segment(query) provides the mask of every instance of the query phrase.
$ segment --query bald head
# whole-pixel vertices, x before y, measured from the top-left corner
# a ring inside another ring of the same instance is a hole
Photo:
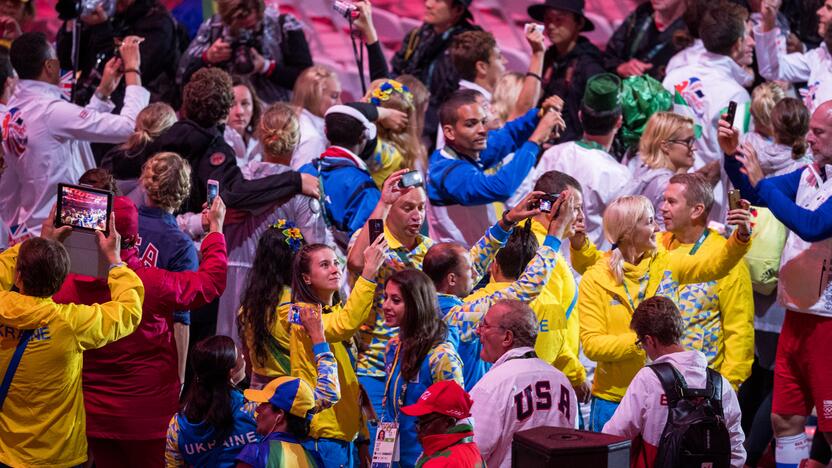
[[[810,120],[809,133],[807,137],[807,141],[812,150],[814,160],[821,165],[832,164],[832,101],[826,101],[816,108]]]

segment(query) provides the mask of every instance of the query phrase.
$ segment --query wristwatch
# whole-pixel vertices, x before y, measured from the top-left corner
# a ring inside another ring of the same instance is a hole
[[[94,96],[100,100],[102,101],[109,102],[110,100],[110,96],[106,96],[97,89],[96,89],[94,93]]]

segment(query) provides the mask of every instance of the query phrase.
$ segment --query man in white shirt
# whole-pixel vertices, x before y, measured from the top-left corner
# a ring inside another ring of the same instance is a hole
[[[716,160],[721,168],[722,154],[717,139],[717,123],[732,100],[738,104],[735,126],[743,132],[748,130],[745,110],[751,99],[744,86],[748,78],[745,66],[750,66],[753,58],[754,42],[748,11],[735,3],[720,1],[709,6],[702,16],[699,26],[699,32],[705,51],[700,54],[693,54],[685,65],[669,70],[662,84],[674,97],[674,112],[691,117],[695,123],[696,143],[694,157],[694,168],[698,169]],[[723,174],[721,182],[714,188],[715,200],[709,219],[723,222],[727,209],[727,178]]]
[[[544,361],[536,357],[534,346],[537,335],[537,321],[534,312],[523,302],[512,300],[500,300],[493,305],[479,323],[478,332],[482,345],[481,358],[494,365],[470,391],[473,402],[471,412],[474,422],[474,439],[489,467],[511,467],[511,443],[515,432],[542,426],[575,427],[577,407],[577,399],[569,381],[563,373]]]
[[[605,249],[609,248],[609,244],[604,237],[602,226],[602,215],[608,204],[620,196],[625,195],[632,178],[631,172],[608,153],[616,133],[621,126],[622,118],[620,100],[620,78],[611,74],[599,74],[588,80],[579,114],[584,131],[583,136],[580,140],[559,144],[547,150],[541,157],[540,161],[521,186],[520,191],[524,193],[530,191],[536,181],[545,173],[553,170],[564,173],[580,181],[583,189],[585,218],[587,235],[597,245]]]
[[[799,52],[788,54],[782,44],[782,31],[777,25],[777,6],[775,1],[762,1],[762,22],[753,30],[756,43],[755,48],[760,74],[768,80],[781,80],[791,82],[807,82],[807,88],[800,91],[806,107],[812,112],[822,103],[832,98],[832,56],[829,49],[831,36],[827,31],[832,20],[832,0],[824,0],[817,11],[818,35],[825,40],[820,46],[804,53]]]
[[[708,363],[705,355],[699,351],[686,351],[681,343],[684,327],[680,312],[672,300],[657,296],[643,301],[634,312],[630,325],[638,337],[638,342],[645,350],[653,364],[670,363],[681,375],[689,389],[706,388]],[[634,445],[633,450],[642,450],[632,459],[645,460],[645,466],[653,466],[658,450],[661,437],[668,419],[668,402],[661,383],[653,369],[645,367],[636,374],[613,416],[604,426],[602,432],[634,439],[640,436],[641,445]],[[743,446],[744,436],[741,427],[741,413],[735,392],[727,379],[719,376],[721,383],[721,403],[725,424],[728,430],[731,447],[730,462],[732,467],[741,468],[747,455]]]
[[[84,108],[63,100],[60,84],[60,65],[54,49],[41,33],[26,33],[14,41],[10,51],[10,60],[20,78],[17,90],[8,103],[8,109],[3,122],[3,147],[7,167],[0,181],[0,216],[11,232],[12,244],[38,234],[42,223],[47,217],[56,195],[58,182],[75,183],[85,171],[96,166],[89,142],[118,144],[124,142],[134,130],[136,115],[148,104],[150,95],[141,85],[139,45],[142,39],[135,36],[126,36],[120,48],[120,58],[114,58],[107,62],[101,82],[89,104]],[[110,114],[115,106],[110,100],[110,95],[124,76],[127,85],[123,107],[119,115]]]

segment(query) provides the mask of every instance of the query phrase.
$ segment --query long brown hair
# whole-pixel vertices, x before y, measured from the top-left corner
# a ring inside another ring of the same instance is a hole
[[[400,369],[401,375],[409,381],[416,377],[422,362],[427,356],[431,349],[439,344],[447,338],[448,328],[439,315],[438,295],[431,279],[421,271],[413,269],[407,269],[393,274],[387,281],[385,286],[391,282],[397,285],[400,289],[405,308],[405,313],[399,331],[401,365]]]
[[[291,299],[293,303],[298,302],[303,302],[313,304],[320,304],[327,307],[330,304],[324,304],[311,285],[306,283],[303,279],[303,274],[309,274],[311,262],[311,255],[315,252],[326,249],[332,250],[332,248],[324,244],[314,244],[304,245],[297,253],[294,258],[293,265],[292,279],[291,283],[292,287],[292,295]],[[339,302],[337,292],[333,299],[334,304]]]

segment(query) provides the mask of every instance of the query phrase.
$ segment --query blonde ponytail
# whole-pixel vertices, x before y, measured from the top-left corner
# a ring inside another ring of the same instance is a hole
[[[618,286],[624,282],[624,258],[619,245],[622,240],[630,240],[635,227],[646,218],[654,216],[652,202],[644,196],[639,195],[621,196],[613,201],[606,209],[603,216],[603,227],[605,239],[613,245],[609,259],[609,268]]]

